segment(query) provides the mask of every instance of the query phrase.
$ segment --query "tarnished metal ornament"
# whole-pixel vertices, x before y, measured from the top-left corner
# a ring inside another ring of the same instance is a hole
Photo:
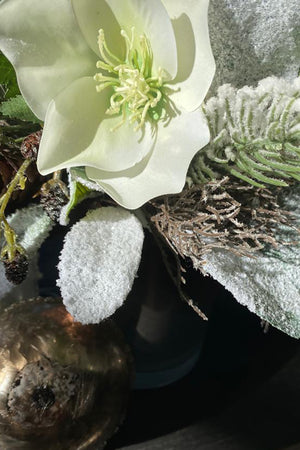
[[[17,303],[2,311],[0,317],[0,450],[27,449],[49,449],[62,450],[103,448],[107,439],[112,435],[123,417],[130,386],[132,372],[131,355],[117,328],[111,320],[98,325],[83,325],[74,321],[59,300],[37,298],[26,302]]]

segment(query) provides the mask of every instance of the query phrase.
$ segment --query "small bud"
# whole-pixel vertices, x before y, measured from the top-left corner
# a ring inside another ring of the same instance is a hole
[[[41,200],[41,204],[43,208],[51,219],[56,222],[59,220],[60,214],[62,208],[68,201],[68,191],[66,185],[60,180],[56,179],[52,179],[43,185],[40,191]]]
[[[25,280],[28,270],[28,260],[26,255],[17,251],[13,260],[9,261],[8,259],[4,259],[3,262],[5,269],[5,274],[8,281],[16,285],[21,284]]]
[[[38,151],[41,138],[42,134],[42,130],[29,134],[24,140],[23,140],[20,147],[20,151],[22,155],[25,159],[31,159],[36,160],[37,158]]]

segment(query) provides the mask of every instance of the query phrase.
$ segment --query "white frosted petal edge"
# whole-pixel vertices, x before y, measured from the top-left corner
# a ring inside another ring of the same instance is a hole
[[[59,278],[56,283],[60,287],[63,301],[67,309],[74,319],[84,324],[97,323],[110,316],[122,305],[131,289],[140,261],[144,235],[142,226],[136,216],[125,209],[112,207],[104,207],[90,212],[82,219],[73,226],[71,230],[66,236],[58,267],[59,271]]]
[[[77,181],[81,183],[88,188],[94,191],[104,193],[103,189],[98,183],[94,182],[87,177],[85,172],[85,168],[83,167],[76,167],[68,170],[68,172],[73,181]]]

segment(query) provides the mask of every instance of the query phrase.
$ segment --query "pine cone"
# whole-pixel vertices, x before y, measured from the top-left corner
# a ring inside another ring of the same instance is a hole
[[[42,134],[42,130],[29,134],[25,139],[24,139],[20,147],[20,151],[22,156],[26,159],[31,159],[36,160],[37,158],[39,146]]]
[[[26,255],[17,251],[14,259],[11,261],[4,259],[3,262],[5,269],[5,273],[7,280],[16,285],[20,284],[25,280],[28,270],[28,260]]]
[[[41,204],[48,215],[51,219],[55,222],[59,221],[61,209],[68,201],[68,191],[66,186],[62,180],[52,179],[45,183],[44,183],[40,191],[41,201],[40,199]]]

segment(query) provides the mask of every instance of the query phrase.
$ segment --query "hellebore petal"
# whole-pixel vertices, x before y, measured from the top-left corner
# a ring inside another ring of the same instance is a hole
[[[168,13],[160,0],[143,1],[137,0],[128,0],[124,1],[114,0],[72,0],[73,6],[78,23],[87,41],[93,50],[98,54],[97,40],[98,32],[101,27],[104,31],[110,48],[120,57],[120,50],[124,50],[123,42],[120,44],[120,29],[124,29],[129,36],[131,32],[131,27],[135,27],[137,38],[144,33],[150,41],[154,57],[154,73],[160,66],[169,74],[170,78],[174,78],[177,72],[177,56],[176,43],[173,28]]]
[[[195,109],[201,105],[214,77],[215,69],[215,64],[210,44],[207,17],[209,0],[186,0],[182,1],[166,0],[161,0],[167,10],[172,22],[175,33],[177,48],[178,72],[172,87],[179,90],[172,95],[172,100],[179,106],[191,111]]]
[[[205,96],[211,82],[214,71],[214,64],[209,41],[207,21],[208,0],[139,0],[26,0],[26,21],[22,9],[23,0],[3,0],[0,4],[1,21],[0,44],[16,69],[21,89],[29,105],[40,118],[46,120],[38,158],[38,168],[44,174],[61,168],[82,167],[90,178],[96,180],[116,201],[129,208],[136,208],[155,196],[181,191],[184,184],[187,168],[192,158],[209,140],[208,127],[198,108]]]
[[[86,172],[88,177],[100,184],[105,191],[118,203],[128,209],[136,209],[152,198],[164,194],[180,192],[185,184],[185,178],[188,167],[191,160],[197,151],[209,142],[209,132],[204,118],[199,110],[192,112],[187,112],[175,118],[165,127],[161,122],[157,131],[159,138],[156,143],[152,154],[131,169],[118,174],[110,173],[87,167]]]
[[[95,56],[85,42],[75,19],[71,6],[68,1],[62,0],[41,1],[37,0],[3,0],[0,4],[0,47],[3,52],[12,63],[17,73],[19,87],[25,99],[37,117],[43,120],[49,103],[59,92],[77,78],[95,74]]]
[[[85,39],[88,44],[98,57],[100,56],[99,49],[97,42],[99,29],[104,29],[108,44],[109,47],[113,53],[120,57],[124,54],[124,42],[120,34],[120,26],[106,0],[71,0],[72,7],[78,24]]]
[[[127,169],[141,160],[151,149],[153,139],[149,123],[143,131],[133,132],[129,122],[112,132],[111,129],[120,122],[120,117],[108,117],[105,112],[109,104],[109,97],[107,91],[96,94],[94,78],[86,77],[75,81],[57,96],[50,104],[47,112],[37,164],[40,172],[45,175],[59,169],[78,166],[89,166],[104,170],[115,171]]]

